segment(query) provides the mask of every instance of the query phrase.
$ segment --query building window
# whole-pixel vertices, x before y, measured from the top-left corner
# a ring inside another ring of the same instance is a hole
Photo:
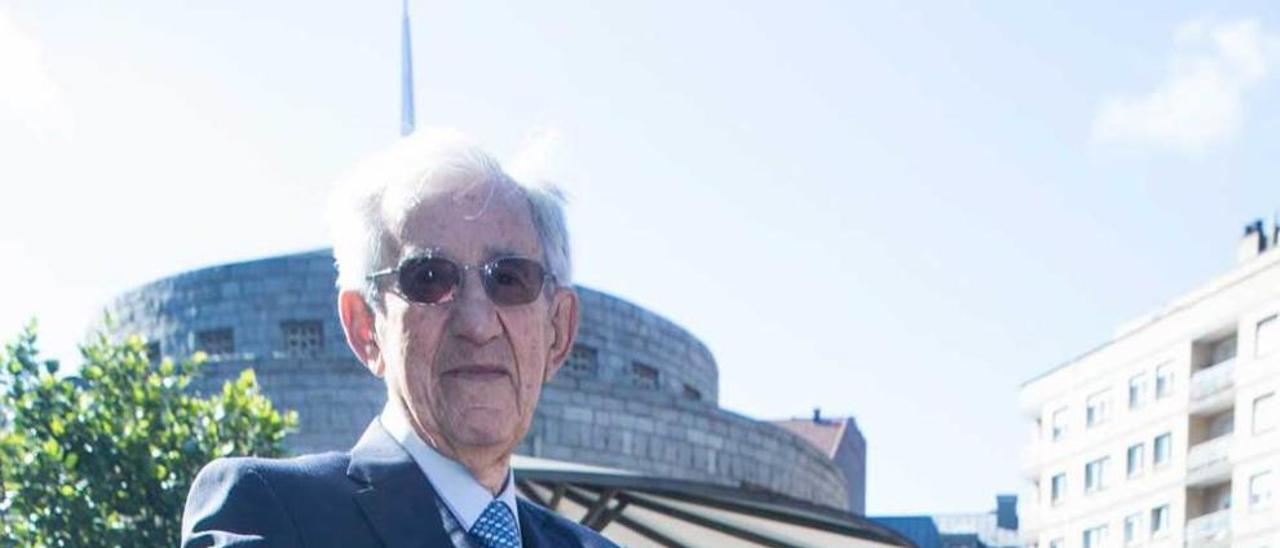
[[[1155,398],[1160,399],[1164,398],[1172,394],[1173,384],[1173,373],[1172,364],[1165,363],[1156,368],[1155,389]]]
[[[1085,492],[1087,493],[1096,491],[1105,488],[1106,477],[1106,473],[1109,463],[1109,457],[1105,457],[1086,463],[1085,470]]]
[[[1249,487],[1249,505],[1251,510],[1263,509],[1270,506],[1272,487],[1272,474],[1269,470],[1254,475],[1250,478]]]
[[[1107,525],[1101,525],[1084,530],[1082,544],[1083,548],[1096,548],[1104,546],[1105,540],[1107,533]]]
[[[232,328],[220,328],[216,329],[200,331],[196,333],[196,350],[203,352],[211,356],[222,356],[229,355],[234,353],[234,338]]]
[[[684,384],[682,393],[685,398],[696,401],[702,401],[702,395],[700,391],[692,386],[688,384]]]
[[[596,349],[582,344],[577,344],[572,347],[571,353],[566,362],[565,370],[570,374],[575,376],[593,378],[597,376],[598,372],[598,353]]]
[[[1142,512],[1128,515],[1124,520],[1124,543],[1127,545],[1137,544],[1141,539],[1142,529]]]
[[[1108,417],[1110,396],[1109,391],[1102,391],[1087,398],[1086,403],[1086,427],[1093,427],[1106,421]]]
[[[318,354],[322,347],[323,335],[322,322],[315,320],[289,320],[281,323],[285,353],[296,356],[312,356]]]
[[[1275,351],[1277,347],[1280,347],[1280,321],[1277,321],[1278,315],[1273,315],[1260,321],[1257,325],[1255,335],[1255,357],[1263,357],[1268,355]]]
[[[1156,437],[1153,442],[1153,466],[1160,466],[1169,462],[1171,455],[1171,433],[1166,433]]]
[[[1147,373],[1141,373],[1132,377],[1129,382],[1128,399],[1128,406],[1131,411],[1140,408],[1145,402],[1147,398]]]
[[[1168,504],[1156,507],[1151,510],[1150,530],[1153,537],[1164,533],[1169,530],[1170,518],[1170,510]]]
[[[1061,473],[1054,475],[1051,479],[1051,504],[1057,505],[1063,498],[1066,492],[1066,477],[1065,473]]]
[[[631,375],[633,383],[637,386],[650,389],[657,389],[659,386],[659,371],[654,367],[638,362],[633,362],[631,370]]]
[[[1255,436],[1273,430],[1276,426],[1277,421],[1275,403],[1275,394],[1273,392],[1258,397],[1253,401],[1252,420],[1252,431]]]
[[[1145,458],[1145,443],[1139,443],[1131,446],[1127,449],[1126,456],[1126,468],[1127,476],[1131,478],[1140,474],[1143,470]]]
[[[145,346],[146,356],[148,361],[153,364],[159,363],[162,359],[161,346],[159,341],[153,341],[147,343]]]
[[[1055,411],[1052,416],[1052,432],[1051,439],[1056,442],[1066,436],[1067,430],[1067,408],[1063,407]]]

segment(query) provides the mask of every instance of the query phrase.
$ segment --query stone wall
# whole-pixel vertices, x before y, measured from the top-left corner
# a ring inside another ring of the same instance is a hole
[[[718,402],[718,370],[710,351],[698,340],[674,323],[623,300],[578,285],[582,312],[577,342],[579,346],[597,349],[599,366],[597,375],[585,375],[588,379],[629,388],[643,388],[631,369],[638,364],[654,367],[659,373],[656,390],[714,404]],[[583,378],[576,371],[566,368],[560,378]],[[696,398],[686,388],[696,391]]]
[[[713,405],[663,393],[622,390],[607,384],[582,379],[550,385],[544,391],[532,427],[517,452],[537,457],[587,463],[648,473],[662,477],[684,479],[776,492],[842,509],[849,507],[842,476],[831,461],[809,443],[776,426],[719,409]]]
[[[123,333],[141,333],[159,344],[161,353],[170,356],[183,356],[195,352],[200,331],[229,328],[233,330],[234,352],[225,358],[246,361],[288,357],[282,325],[285,321],[319,321],[323,335],[320,347],[307,356],[351,357],[336,312],[335,268],[329,250],[312,252],[204,268],[159,280],[120,295],[107,309],[117,325],[115,331]]]
[[[718,409],[718,369],[706,345],[675,324],[624,300],[578,286],[583,316],[573,359],[546,388],[530,432],[519,449],[524,454],[628,469],[660,476],[763,489],[842,508],[848,506],[841,477],[830,460],[802,440],[777,427]],[[184,356],[202,348],[211,355],[195,390],[214,391],[245,367],[253,368],[264,391],[279,408],[298,410],[301,427],[285,443],[297,453],[349,449],[385,402],[385,388],[349,352],[336,311],[335,269],[329,249],[207,268],[165,278],[120,295],[109,308],[116,335],[138,333],[159,344],[155,350],[167,356]]]

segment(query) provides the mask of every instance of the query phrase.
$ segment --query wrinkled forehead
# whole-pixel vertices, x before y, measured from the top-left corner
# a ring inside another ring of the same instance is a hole
[[[520,188],[510,181],[497,181],[478,179],[455,179],[419,192],[410,200],[404,200],[397,215],[386,217],[391,221],[390,232],[396,240],[394,247],[402,257],[431,250],[460,261],[483,261],[495,256],[516,255],[540,259],[541,251],[527,198]]]

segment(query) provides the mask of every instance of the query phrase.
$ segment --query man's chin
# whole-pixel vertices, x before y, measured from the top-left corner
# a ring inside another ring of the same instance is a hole
[[[489,413],[471,413],[471,415],[482,415],[466,417],[454,425],[452,440],[459,450],[467,450],[506,449],[515,445],[519,437],[517,429],[510,418],[499,419],[491,416],[483,416]]]

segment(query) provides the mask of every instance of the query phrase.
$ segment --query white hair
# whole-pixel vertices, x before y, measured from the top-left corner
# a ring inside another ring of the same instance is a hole
[[[375,286],[368,278],[373,272],[393,266],[400,253],[399,244],[391,231],[402,223],[404,217],[428,196],[458,182],[485,182],[493,184],[511,183],[527,200],[542,252],[542,260],[558,286],[571,285],[571,260],[567,227],[564,212],[565,194],[553,183],[518,181],[503,171],[498,162],[467,137],[455,131],[439,129],[422,129],[361,162],[335,185],[330,199],[329,212],[339,289],[362,291],[370,303],[380,302]]]

